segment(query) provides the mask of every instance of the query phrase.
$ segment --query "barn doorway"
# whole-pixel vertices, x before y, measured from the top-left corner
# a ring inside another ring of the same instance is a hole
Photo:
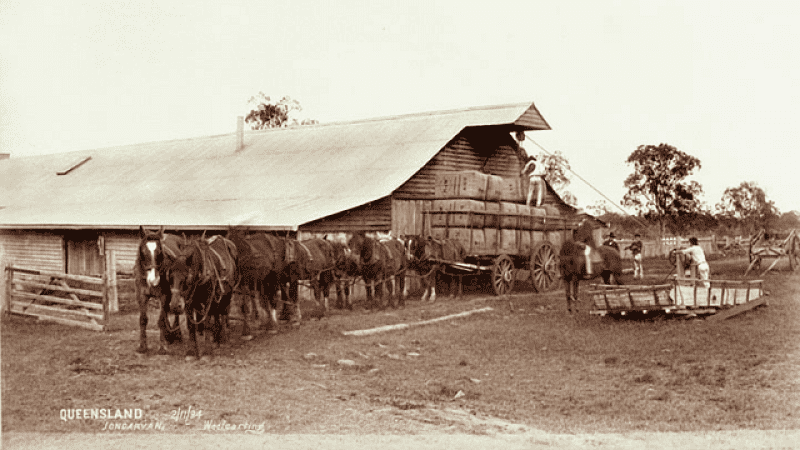
[[[102,249],[102,241],[99,234],[93,231],[84,231],[83,230],[65,233],[64,243],[65,249],[66,272],[69,274],[93,276],[102,276],[104,267],[104,259]]]

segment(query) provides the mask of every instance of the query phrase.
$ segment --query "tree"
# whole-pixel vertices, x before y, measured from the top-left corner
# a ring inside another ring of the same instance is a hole
[[[773,201],[767,200],[766,193],[754,182],[742,182],[738,187],[726,188],[720,203],[715,206],[720,216],[738,221],[748,233],[752,233],[761,228],[768,229],[769,221],[777,219],[779,212]]]
[[[623,199],[622,205],[630,207],[634,207],[641,216],[659,223],[661,236],[664,236],[668,226],[674,231],[681,231],[684,227],[683,220],[689,215],[700,211],[699,197],[702,193],[702,187],[698,182],[684,180],[695,170],[701,167],[700,160],[677,149],[670,145],[663,143],[657,146],[651,145],[640,145],[628,158],[626,162],[634,165],[634,172],[627,177],[623,184],[628,190]]]
[[[776,223],[776,227],[782,231],[786,232],[792,229],[800,229],[800,212],[796,211],[789,211],[781,214]]]
[[[252,108],[244,120],[254,129],[278,128],[290,125],[298,125],[298,120],[290,117],[292,112],[298,112],[302,111],[302,107],[298,101],[285,96],[279,101],[273,101],[261,91],[258,95],[251,97],[248,103]],[[299,124],[304,125],[319,123],[312,119],[305,119]]]
[[[569,162],[560,151],[556,151],[551,155],[539,154],[536,160],[545,166],[545,178],[550,185],[566,203],[574,206],[577,205],[577,199],[574,194],[565,189],[571,182],[567,174],[571,168]]]
[[[596,200],[594,204],[586,207],[586,210],[591,214],[599,218],[606,214],[613,213],[613,212],[605,200]]]

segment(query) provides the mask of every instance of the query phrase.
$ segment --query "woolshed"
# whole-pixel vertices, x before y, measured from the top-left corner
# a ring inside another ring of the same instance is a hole
[[[551,129],[533,104],[524,103],[422,113],[348,122],[302,126],[246,132],[240,118],[237,131],[230,134],[18,158],[7,155],[0,160],[0,250],[8,265],[85,275],[102,274],[106,253],[114,252],[117,272],[131,272],[135,257],[139,227],[189,233],[223,233],[231,226],[282,233],[302,239],[325,234],[339,234],[360,230],[397,236],[423,234],[424,212],[436,197],[436,177],[443,173],[471,170],[518,180],[523,163],[514,132]],[[548,185],[544,204],[564,215],[575,213]]]

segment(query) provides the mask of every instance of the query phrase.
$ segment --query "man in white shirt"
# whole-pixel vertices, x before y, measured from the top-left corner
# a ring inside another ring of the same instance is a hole
[[[525,165],[522,171],[522,174],[528,177],[529,181],[526,205],[538,207],[543,203],[544,195],[546,187],[544,177],[545,173],[546,173],[544,164],[538,162],[534,156],[531,156]],[[532,205],[532,200],[536,197],[536,203]]]
[[[699,246],[697,237],[692,237],[689,239],[690,247],[681,251],[685,256],[690,256],[692,264],[696,265],[698,274],[700,279],[706,281],[709,279],[710,272],[710,268],[706,260],[703,249]],[[707,288],[710,283],[704,283]]]

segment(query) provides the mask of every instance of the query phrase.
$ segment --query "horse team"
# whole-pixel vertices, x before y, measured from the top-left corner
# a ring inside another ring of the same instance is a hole
[[[137,352],[148,352],[146,332],[150,299],[158,299],[158,325],[160,332],[158,354],[166,354],[168,344],[182,341],[179,314],[184,314],[189,336],[187,359],[197,358],[202,354],[197,335],[208,329],[211,333],[213,345],[218,346],[226,336],[229,312],[234,294],[239,294],[242,321],[242,340],[252,340],[251,325],[247,322],[251,311],[257,313],[256,303],[269,313],[267,328],[270,333],[277,333],[278,309],[282,303],[283,318],[299,325],[301,315],[297,286],[307,282],[314,294],[315,301],[327,311],[330,307],[329,296],[330,288],[335,287],[337,293],[336,308],[354,309],[349,290],[357,276],[364,280],[367,296],[365,309],[384,308],[384,287],[390,294],[388,303],[395,308],[404,307],[407,294],[405,279],[408,270],[418,273],[426,289],[423,300],[435,301],[436,278],[443,268],[441,261],[445,258],[464,258],[464,253],[458,242],[417,237],[377,239],[360,232],[350,235],[345,243],[324,239],[297,240],[264,232],[247,232],[231,228],[225,236],[188,237],[140,228],[141,237],[134,267],[134,278],[140,313],[140,342]]]
[[[337,294],[336,307],[354,309],[349,294],[354,280],[359,276],[364,282],[367,296],[365,309],[384,309],[383,290],[390,287],[389,305],[404,308],[407,295],[406,275],[408,271],[417,272],[425,289],[421,301],[436,301],[436,281],[448,262],[463,262],[467,256],[459,240],[416,237],[376,239],[361,232],[350,234],[346,244],[326,239],[297,240],[264,232],[246,232],[231,228],[226,236],[198,237],[191,238],[140,228],[141,237],[134,269],[134,278],[140,311],[140,344],[137,352],[148,352],[146,333],[150,298],[158,299],[160,335],[158,353],[165,354],[167,345],[182,340],[178,314],[185,315],[189,336],[188,358],[197,358],[201,353],[196,334],[210,328],[214,345],[218,346],[225,335],[233,295],[239,292],[241,300],[242,339],[253,339],[248,319],[250,312],[257,312],[256,301],[269,313],[267,328],[270,333],[277,333],[277,310],[282,303],[282,318],[300,324],[301,316],[298,288],[300,283],[308,283],[313,291],[316,303],[328,311],[330,287],[335,286]],[[565,293],[569,312],[577,311],[578,282],[601,276],[608,285],[612,278],[619,285],[622,268],[619,252],[610,247],[584,249],[594,246],[576,238],[581,235],[591,236],[590,224],[585,219],[575,231],[575,241],[565,241],[559,252],[559,270],[566,285]],[[597,258],[592,271],[587,263],[591,254]],[[451,283],[451,294],[461,290]]]

